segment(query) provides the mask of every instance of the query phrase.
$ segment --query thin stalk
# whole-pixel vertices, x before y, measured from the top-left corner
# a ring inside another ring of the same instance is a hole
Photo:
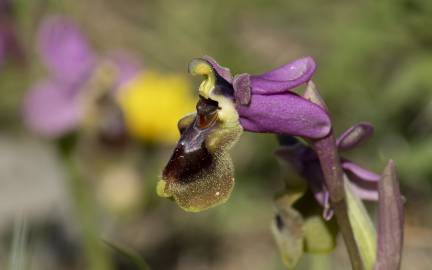
[[[13,239],[12,244],[8,270],[23,270],[28,269],[27,255],[28,233],[27,222],[25,218],[20,215],[15,222],[14,229]]]
[[[343,175],[339,156],[336,145],[336,141],[333,132],[332,132],[326,137],[313,142],[313,146],[319,158],[321,166],[329,192],[331,205],[333,209],[339,226],[346,245],[353,269],[356,270],[362,270],[363,266],[358,247],[355,241],[353,231],[349,220],[348,209],[345,195]]]
[[[318,156],[328,191],[330,195],[330,202],[336,217],[340,229],[345,242],[352,266],[354,270],[364,270],[358,246],[355,241],[353,230],[350,223],[348,212],[348,206],[346,201],[345,192],[343,173],[340,162],[340,159],[333,130],[331,130],[327,136],[323,138],[311,141],[311,143]],[[309,81],[305,92],[303,96],[318,105],[328,112],[327,106],[315,85],[312,81]]]
[[[101,240],[94,201],[86,181],[82,177],[75,160],[74,161],[71,149],[66,148],[61,145],[61,152],[66,170],[68,183],[76,218],[78,221],[81,228],[81,236],[83,243],[83,248],[87,266],[86,269],[99,270],[110,270],[112,269],[107,251],[104,247]]]

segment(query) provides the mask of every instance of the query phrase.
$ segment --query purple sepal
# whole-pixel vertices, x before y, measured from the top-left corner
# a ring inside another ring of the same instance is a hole
[[[365,182],[360,182],[354,179],[350,179],[352,192],[353,191],[360,199],[368,201],[375,201],[375,203],[378,199],[377,183]]]
[[[90,48],[85,38],[74,23],[60,16],[53,16],[44,20],[38,34],[38,44],[42,60],[56,79],[68,83],[73,83],[89,75],[89,73],[95,62],[96,58]]]
[[[306,58],[299,59],[277,68],[271,71],[264,74],[258,75],[250,75],[250,79],[251,89],[252,94],[260,94],[264,95],[275,94],[285,92],[300,85],[309,81],[314,73],[316,68],[316,65],[314,61],[311,57],[304,57]]]
[[[251,98],[251,97],[250,76],[248,74],[244,73],[242,74],[236,75],[233,80],[233,84],[234,94],[235,101],[241,105],[249,105]]]
[[[232,76],[229,68],[224,67],[218,64],[212,57],[208,56],[203,56],[202,59],[206,60],[213,68],[217,73],[219,75],[223,78],[228,82],[231,83],[232,81]]]
[[[294,136],[300,136],[313,139],[326,136],[331,131],[331,124],[329,116],[322,108],[315,104],[310,102],[294,93],[287,92],[279,95],[264,95],[254,94],[251,99],[249,106],[235,106],[240,116],[240,122],[246,131],[275,133],[280,134],[288,134]]]
[[[297,60],[261,75],[254,75],[244,74],[236,75],[233,80],[230,70],[221,66],[211,57],[205,56],[202,59],[208,62],[217,74],[231,84],[234,91],[234,98],[236,101],[236,108],[240,117],[240,123],[246,131],[268,133],[285,134],[313,139],[321,138],[329,134],[331,129],[331,122],[326,111],[318,105],[288,90],[309,81],[315,70],[316,65],[313,59],[308,57]]]
[[[364,142],[369,138],[372,136],[374,129],[372,125],[368,123],[363,122],[355,125],[351,127],[347,130],[338,138],[336,143],[338,147],[339,150],[349,150],[354,148],[358,146]]]
[[[404,215],[403,198],[400,192],[399,184],[397,178],[394,161],[390,160],[384,170],[383,175],[378,185],[379,193],[379,207],[378,230],[378,248],[377,261],[374,269],[377,270],[400,269],[403,244],[403,235]]]
[[[341,165],[344,171],[362,180],[362,181],[373,182],[377,182],[380,180],[381,176],[366,169],[365,169],[358,165],[348,160],[344,159],[341,163]]]
[[[80,112],[77,99],[70,96],[70,91],[67,89],[63,89],[65,86],[53,81],[42,81],[29,90],[24,101],[24,109],[23,113],[24,120],[29,128],[37,134],[50,138],[56,138],[69,132],[76,128],[80,117]]]
[[[352,188],[355,193],[363,200],[376,201],[378,200],[378,181],[380,180],[381,176],[362,167],[348,160],[342,159],[341,166],[345,173],[348,177],[352,184]]]

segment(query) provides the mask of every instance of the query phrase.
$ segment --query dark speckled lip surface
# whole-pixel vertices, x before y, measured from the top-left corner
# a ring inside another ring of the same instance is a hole
[[[214,101],[201,97],[197,105],[197,116],[194,122],[182,132],[181,137],[171,157],[163,171],[163,178],[167,181],[185,183],[193,181],[200,172],[210,167],[213,161],[213,156],[208,150],[205,145],[205,140],[216,124],[218,104]]]
[[[192,181],[192,179],[197,179],[192,176],[197,175],[200,171],[207,168],[211,165],[213,158],[205,146],[204,141],[204,136],[200,136],[200,142],[202,137],[202,142],[199,148],[195,149],[192,151],[186,151],[184,144],[180,143],[177,145],[170,159],[163,172],[163,179],[169,181],[186,183]],[[187,132],[190,128],[184,132]]]

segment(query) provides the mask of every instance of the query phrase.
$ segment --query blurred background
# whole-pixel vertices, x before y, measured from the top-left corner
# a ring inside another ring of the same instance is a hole
[[[273,135],[245,134],[231,152],[236,170],[236,186],[230,200],[225,204],[198,214],[185,213],[169,200],[155,196],[155,185],[177,139],[176,122],[180,116],[195,109],[197,80],[187,75],[187,65],[191,58],[210,55],[234,73],[260,73],[300,57],[311,55],[317,61],[318,67],[314,80],[329,106],[337,135],[358,121],[370,121],[375,127],[375,136],[361,149],[347,155],[379,174],[389,157],[396,160],[406,204],[405,245],[402,269],[430,269],[432,248],[432,2],[427,0],[337,1],[240,0],[236,1],[114,0],[0,0],[0,269],[7,269],[21,262],[15,256],[21,254],[28,269],[60,270],[85,269],[137,269],[131,257],[123,254],[126,249],[134,253],[154,270],[212,269],[284,269],[269,229],[273,213],[272,202],[274,194],[283,188],[283,180],[294,176],[284,174],[272,153],[278,144]],[[297,269],[349,269],[347,256],[340,240],[331,262],[321,263],[305,256]],[[118,246],[98,244],[101,238]],[[371,214],[376,210],[371,203]]]

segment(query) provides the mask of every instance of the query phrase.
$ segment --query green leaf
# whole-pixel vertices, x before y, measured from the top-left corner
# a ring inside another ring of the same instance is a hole
[[[335,234],[329,227],[325,220],[320,215],[317,215],[306,218],[304,226],[304,234],[305,248],[305,252],[316,253],[329,253],[335,249],[336,243]]]
[[[304,249],[304,233],[303,228],[304,222],[300,213],[291,205],[303,195],[303,191],[296,192],[295,190],[284,194],[276,199],[275,202],[276,214],[271,226],[271,229],[281,257],[285,266],[289,269],[294,269],[303,255]]]
[[[104,240],[105,244],[112,249],[112,250],[125,257],[132,262],[133,262],[136,267],[136,269],[141,270],[150,270],[149,266],[143,258],[136,252],[131,249],[125,247],[107,240]]]
[[[345,176],[345,188],[346,196],[348,207],[348,212],[350,223],[352,227],[354,235],[355,240],[359,249],[360,255],[362,259],[365,270],[369,270],[373,269],[376,257],[377,249],[376,231],[365,207],[363,203],[357,195],[352,191],[351,184]]]
[[[27,260],[26,247],[28,240],[28,232],[27,223],[24,218],[18,218],[15,223],[11,251],[8,270],[23,270],[28,269],[28,264]]]

